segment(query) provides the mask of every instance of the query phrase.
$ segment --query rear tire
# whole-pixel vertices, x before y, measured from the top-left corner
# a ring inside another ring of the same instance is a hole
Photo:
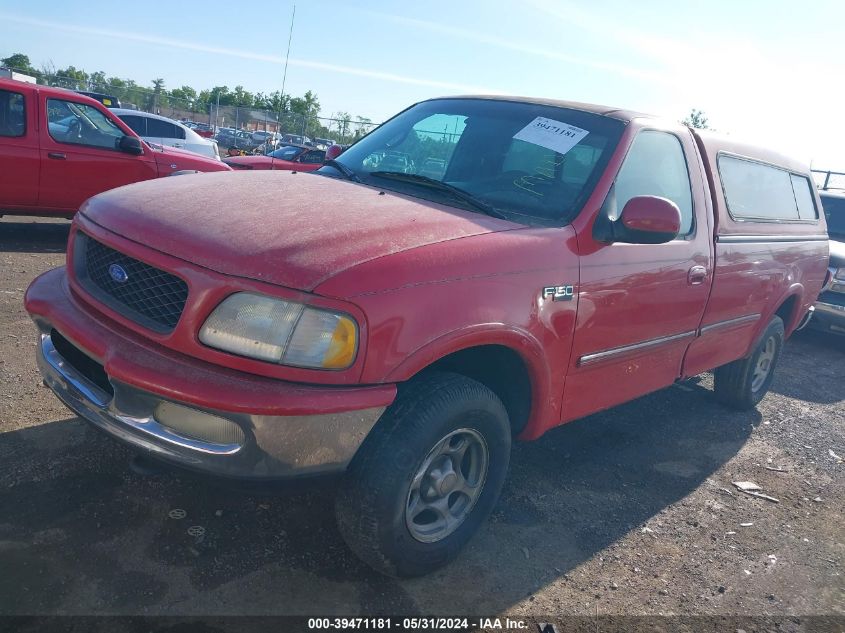
[[[747,357],[717,368],[714,373],[714,390],[717,400],[729,407],[739,410],[748,410],[753,408],[759,403],[769,390],[783,345],[784,337],[784,325],[780,317],[774,316],[764,331],[752,353]]]
[[[335,509],[339,530],[351,550],[376,570],[389,576],[408,577],[426,574],[451,561],[491,512],[498,498],[507,473],[511,444],[511,430],[506,410],[497,396],[481,383],[457,374],[437,372],[422,376],[400,387],[397,398],[384,414],[356,455],[336,497]]]

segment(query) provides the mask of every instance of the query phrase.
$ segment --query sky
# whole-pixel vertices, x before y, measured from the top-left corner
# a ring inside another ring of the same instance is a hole
[[[776,0],[649,1],[484,0],[408,2],[252,0],[248,3],[177,0],[127,4],[110,1],[6,3],[0,0],[0,58],[19,52],[27,54],[35,67],[50,63],[130,78],[143,85],[160,76],[168,89],[187,84],[197,89],[241,85],[251,93],[281,90],[291,16],[297,4],[285,92],[298,96],[311,89],[318,95],[324,117],[341,110],[380,122],[416,101],[436,96],[473,93],[510,94],[589,102],[642,111],[680,120],[693,108],[705,111],[711,126],[738,139],[759,143],[807,162],[815,168],[845,171],[845,120],[840,113],[845,103],[845,4],[839,0],[816,0],[812,3]]]

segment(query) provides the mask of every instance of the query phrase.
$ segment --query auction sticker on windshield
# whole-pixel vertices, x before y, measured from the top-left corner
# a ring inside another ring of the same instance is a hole
[[[564,155],[588,135],[588,131],[562,122],[538,116],[531,122],[513,136],[513,138],[541,146]]]

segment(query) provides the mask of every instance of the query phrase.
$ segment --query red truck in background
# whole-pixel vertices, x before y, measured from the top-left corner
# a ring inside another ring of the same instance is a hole
[[[129,128],[98,101],[73,91],[0,78],[0,214],[60,216],[72,216],[87,198],[115,187],[181,172],[208,171],[230,171],[226,165],[188,152],[146,144]]]
[[[426,573],[451,560],[490,513],[507,473],[512,438],[531,440],[560,424],[621,403],[715,368],[715,396],[732,408],[753,408],[768,391],[784,340],[805,322],[827,276],[828,244],[824,217],[807,167],[777,154],[638,113],[586,104],[498,97],[457,97],[424,101],[405,110],[311,174],[247,170],[235,179],[217,175],[144,183],[95,196],[76,214],[65,265],[34,280],[24,301],[40,332],[38,363],[45,381],[76,414],[138,451],[189,469],[231,477],[276,478],[332,473],[342,477],[336,503],[337,524],[350,547],[378,571],[403,577]],[[433,161],[444,165],[440,179],[411,171]],[[397,152],[408,157],[404,170],[388,169]]]
[[[264,155],[249,155],[226,158],[222,160],[234,170],[276,170],[315,171],[321,167],[326,157],[326,151],[305,146],[289,145],[284,145]]]

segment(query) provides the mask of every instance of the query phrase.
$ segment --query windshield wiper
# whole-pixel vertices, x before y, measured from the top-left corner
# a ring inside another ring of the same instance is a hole
[[[324,166],[329,166],[334,168],[348,180],[355,182],[360,183],[361,181],[357,174],[350,168],[334,159],[326,159],[323,163]]]
[[[453,198],[457,199],[483,213],[493,217],[508,220],[507,216],[495,207],[483,201],[464,190],[453,185],[423,175],[392,171],[373,171],[368,175],[373,176],[418,184],[451,194]]]

